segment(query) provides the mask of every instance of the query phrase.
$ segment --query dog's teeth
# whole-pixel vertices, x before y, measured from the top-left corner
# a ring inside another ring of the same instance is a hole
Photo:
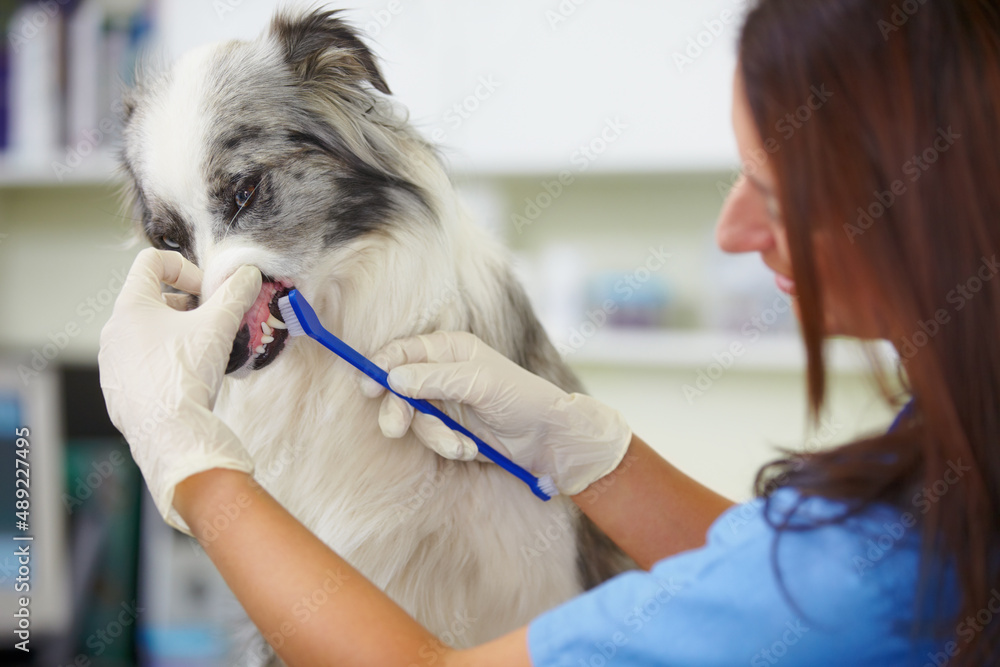
[[[255,352],[259,354],[263,354],[265,352],[265,348],[264,345],[261,345],[256,348],[255,347]]]
[[[274,341],[273,337],[269,335],[264,335],[266,336],[262,336],[261,343],[266,344],[270,343]]]
[[[265,322],[261,322],[261,326],[263,333],[267,336],[271,336],[273,333],[273,329]]]
[[[266,324],[275,329],[287,329],[287,327],[284,323],[279,320],[271,313],[266,321]]]

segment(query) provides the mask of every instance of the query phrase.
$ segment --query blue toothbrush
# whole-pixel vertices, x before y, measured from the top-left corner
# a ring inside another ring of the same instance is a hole
[[[314,310],[298,290],[292,289],[288,295],[279,299],[278,306],[289,334],[293,336],[306,335],[322,344],[369,377],[413,406],[416,410],[436,417],[449,427],[474,441],[482,454],[529,486],[535,495],[546,501],[558,493],[551,476],[547,475],[538,478],[505,457],[428,401],[404,396],[392,390],[388,383],[386,372],[323,327]]]

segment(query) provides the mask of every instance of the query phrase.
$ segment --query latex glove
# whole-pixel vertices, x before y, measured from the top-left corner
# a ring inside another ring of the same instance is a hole
[[[616,468],[623,458],[631,440],[631,431],[621,414],[586,395],[568,393],[511,361],[468,332],[439,332],[391,342],[371,358],[374,363],[389,371],[389,384],[397,392],[415,398],[454,401],[460,404],[456,420],[514,462],[538,476],[549,473],[562,495],[575,495]],[[478,453],[474,442],[450,429],[436,418],[413,410],[412,406],[365,377],[362,392],[373,398],[385,393],[379,416],[380,429],[387,437],[401,437],[410,427],[423,443],[446,458],[470,460]]]
[[[190,529],[173,507],[174,488],[188,476],[213,468],[229,468],[252,473],[254,464],[237,437],[212,411],[241,319],[261,290],[261,273],[255,266],[241,267],[194,311],[184,311],[179,296],[161,293],[161,281],[193,294],[199,294],[203,272],[179,253],[148,248],[139,253],[125,281],[110,318],[101,333],[99,356],[100,382],[112,422],[123,433],[152,494],[156,506],[168,524],[190,535]]]

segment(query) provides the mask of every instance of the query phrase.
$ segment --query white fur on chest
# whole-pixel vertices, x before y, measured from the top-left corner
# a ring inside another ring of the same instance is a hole
[[[396,441],[383,437],[377,426],[378,401],[365,398],[357,387],[354,370],[313,341],[297,338],[278,364],[243,381],[228,381],[215,407],[255,458],[257,480],[304,524],[429,629],[462,646],[475,645],[504,634],[580,591],[576,573],[577,554],[570,503],[562,497],[542,503],[519,481],[492,464],[445,461],[410,436]],[[555,535],[542,554],[533,548],[540,535]]]

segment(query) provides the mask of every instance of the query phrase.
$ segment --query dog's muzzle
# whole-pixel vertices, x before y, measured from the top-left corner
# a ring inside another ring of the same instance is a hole
[[[258,370],[270,364],[282,350],[288,338],[288,333],[282,321],[277,301],[288,294],[294,286],[289,282],[275,279],[264,275],[261,290],[254,303],[244,316],[234,342],[226,370],[227,374],[243,369]]]

